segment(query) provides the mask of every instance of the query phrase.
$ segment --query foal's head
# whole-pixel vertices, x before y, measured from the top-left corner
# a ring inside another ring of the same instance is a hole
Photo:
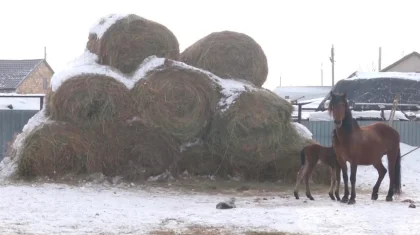
[[[348,108],[346,93],[337,94],[330,90],[330,94],[331,98],[329,104],[328,110],[331,116],[331,112],[332,114],[336,128],[340,128],[343,123],[343,121],[345,118],[346,112]]]

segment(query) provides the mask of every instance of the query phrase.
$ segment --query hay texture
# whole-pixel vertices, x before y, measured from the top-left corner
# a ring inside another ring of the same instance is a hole
[[[79,129],[63,123],[49,123],[40,126],[31,132],[24,141],[18,163],[18,175],[26,177],[43,176],[47,176],[51,177],[63,175],[70,173],[83,173],[87,172],[87,161],[89,157],[93,156],[94,147],[87,136]]]
[[[199,68],[209,71],[222,78],[230,78],[247,80],[260,88],[266,80],[268,72],[268,67],[266,55],[259,44],[248,35],[241,33],[229,31],[213,32],[201,39],[186,49],[181,53],[180,60],[183,62],[193,66]]]
[[[56,177],[70,174],[81,175],[85,174],[102,173],[106,176],[114,176],[118,175],[128,180],[143,180],[163,173],[170,168],[176,170],[176,163],[179,158],[179,144],[171,138],[158,130],[150,127],[139,121],[134,121],[129,123],[117,122],[108,123],[94,126],[88,129],[80,128],[61,122],[48,123],[32,131],[25,140],[18,161],[18,175],[30,178],[40,176]]]
[[[132,118],[132,105],[133,101],[130,95],[129,90],[126,86],[112,77],[96,74],[81,74],[66,80],[51,96],[49,102],[51,105],[49,112],[53,120],[69,122],[75,124],[83,126],[92,125],[103,122],[114,120],[124,120]]]
[[[99,63],[103,65],[108,65],[117,69],[126,74],[134,72],[141,63],[148,57],[154,55],[159,57],[179,60],[179,44],[177,38],[168,28],[163,25],[136,15],[131,14],[117,19],[115,23],[111,24],[102,35],[98,35],[109,22],[113,16],[106,17],[101,19],[98,24],[91,28],[87,45],[87,49],[99,56]]]
[[[216,154],[212,154],[208,148],[207,144],[201,140],[181,146],[181,158],[178,164],[178,168],[180,173],[187,172],[188,174],[204,176],[216,174],[220,176],[225,176],[230,173],[229,169],[225,167],[229,165],[222,161],[221,156]]]
[[[139,119],[134,119],[124,123],[107,123],[106,128],[98,127],[95,131],[95,137],[94,141],[102,143],[102,149],[98,152],[102,156],[103,167],[101,171],[108,176],[122,176],[124,179],[132,181],[139,180],[144,180],[151,176],[157,176],[169,170],[172,174],[177,171],[177,162],[179,159],[180,154],[179,147],[181,144],[158,128],[151,127],[150,125]]]
[[[300,151],[307,141],[300,136],[292,125],[291,120],[291,115],[293,107],[290,103],[267,90],[262,89],[247,92],[243,92],[229,109],[224,112],[220,112],[216,114],[212,122],[210,130],[206,138],[209,148],[212,153],[220,155],[224,159],[228,159],[230,164],[235,172],[248,179],[252,178],[265,179],[284,178],[289,177],[289,173],[294,175],[291,179],[295,178],[295,169],[299,169],[299,155]]]
[[[161,127],[165,132],[173,136],[182,142],[186,142],[203,135],[206,131],[212,116],[221,97],[217,91],[217,85],[204,73],[179,66],[165,65],[155,70],[151,71],[146,77],[138,82],[131,91],[134,98],[138,115],[145,118],[148,122],[157,127]]]

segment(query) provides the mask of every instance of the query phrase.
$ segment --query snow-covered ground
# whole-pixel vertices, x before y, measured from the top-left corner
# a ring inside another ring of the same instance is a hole
[[[23,183],[3,183],[0,187],[1,192],[0,215],[0,234],[148,234],[148,231],[169,229],[181,232],[189,226],[204,226],[223,227],[231,231],[230,234],[239,234],[247,230],[262,231],[267,230],[289,232],[300,232],[304,234],[405,234],[420,234],[420,214],[417,209],[408,208],[408,204],[400,201],[407,199],[420,201],[420,150],[416,150],[402,158],[402,173],[403,193],[399,198],[394,196],[394,202],[386,202],[385,198],[389,179],[387,174],[382,184],[378,201],[370,201],[371,189],[377,178],[376,170],[371,166],[359,166],[357,176],[357,193],[356,204],[351,206],[330,200],[327,193],[314,194],[315,201],[306,201],[303,194],[299,201],[292,196],[292,189],[264,197],[268,200],[257,200],[262,197],[258,191],[250,196],[245,196],[238,192],[227,194],[207,194],[184,190],[173,190],[166,188],[120,184],[113,185],[105,181],[101,183],[86,183],[80,186],[52,183],[31,184]],[[236,197],[236,208],[229,210],[217,210],[215,204],[230,197]],[[401,144],[402,155],[415,147]],[[361,189],[366,189],[368,193],[363,193]]]

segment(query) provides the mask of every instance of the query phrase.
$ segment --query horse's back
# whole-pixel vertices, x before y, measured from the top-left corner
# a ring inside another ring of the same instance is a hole
[[[396,131],[393,127],[381,122],[377,122],[360,128],[364,131],[364,135],[372,137],[368,139],[371,139],[370,143],[375,144],[373,143],[377,142],[386,147],[387,149],[392,148],[399,148],[400,140],[400,135],[397,130]]]

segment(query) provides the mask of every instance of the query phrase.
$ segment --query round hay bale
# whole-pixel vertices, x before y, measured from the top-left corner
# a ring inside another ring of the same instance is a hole
[[[136,15],[131,14],[118,20],[106,30],[101,38],[92,29],[87,44],[87,49],[99,56],[99,63],[103,65],[108,65],[117,69],[124,73],[129,74],[135,71],[140,64],[148,57],[154,55],[158,57],[167,58],[177,60],[179,59],[179,44],[177,38],[168,28],[163,25]],[[103,27],[102,25],[107,23],[104,17],[96,27]]]
[[[206,74],[193,70],[176,66],[172,66],[154,70],[147,75],[145,79],[140,80],[131,91],[135,101],[138,114],[143,117],[150,123],[162,129],[182,142],[186,142],[201,136],[205,133],[220,98],[216,85]]]
[[[33,130],[24,141],[23,148],[19,157],[18,164],[18,174],[25,177],[46,176],[52,177],[57,176],[61,176],[70,173],[87,173],[87,160],[93,153],[94,147],[87,136],[79,129],[71,125],[62,123],[50,123],[42,125],[38,128]]]
[[[294,168],[299,169],[299,153],[305,143],[304,139],[300,137],[296,130],[291,123],[291,115],[293,107],[289,102],[281,98],[269,91],[264,89],[247,92],[243,92],[229,109],[224,112],[218,112],[213,119],[210,130],[206,136],[206,140],[209,145],[210,152],[221,155],[223,159],[227,158],[234,171],[247,178],[269,179],[276,176],[289,174],[289,169]]]
[[[266,80],[268,73],[268,67],[266,55],[260,45],[248,35],[241,33],[229,31],[213,32],[201,39],[183,51],[180,56],[181,61],[190,65],[209,71],[222,78],[244,79],[249,81],[260,88]]]
[[[220,155],[212,154],[209,150],[207,145],[201,141],[200,141],[190,146],[185,146],[181,147],[181,158],[178,164],[179,172],[182,173],[186,170],[189,174],[202,176],[203,175],[212,175],[216,174],[221,176],[225,176],[229,169],[226,168],[227,165],[226,162],[222,162]]]
[[[126,120],[133,117],[133,110],[132,106],[133,102],[128,88],[122,83],[111,77],[95,74],[82,74],[67,80],[52,94],[50,102],[51,106],[49,111],[53,120],[70,122],[80,125],[94,125],[105,121],[116,120]]]
[[[173,138],[163,132],[158,128],[152,127],[139,119],[134,119],[124,123],[114,123],[110,122],[104,125],[96,127],[94,131],[95,135],[94,142],[102,142],[102,147],[98,154],[102,156],[101,161],[102,171],[105,175],[110,176],[120,175],[127,180],[146,180],[148,177],[160,175],[168,170],[174,173],[177,171],[177,163],[180,154],[179,147],[180,143]]]

